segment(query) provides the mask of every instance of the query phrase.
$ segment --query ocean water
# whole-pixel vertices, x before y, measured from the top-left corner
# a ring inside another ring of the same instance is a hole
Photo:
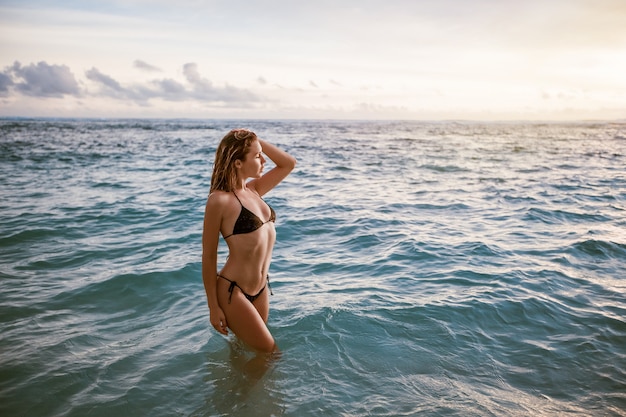
[[[504,416],[626,416],[626,123],[523,123],[123,120],[3,120],[0,128],[0,416]],[[255,357],[233,337],[223,337],[212,330],[201,278],[201,238],[203,213],[215,147],[223,135],[233,127],[247,127],[292,153],[300,162],[292,175],[266,197],[277,213],[277,240],[271,272],[273,293],[269,325],[283,354],[261,367],[251,367]]]

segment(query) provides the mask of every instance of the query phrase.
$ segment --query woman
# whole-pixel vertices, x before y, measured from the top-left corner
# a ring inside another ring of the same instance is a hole
[[[210,192],[205,209],[203,239],[202,272],[210,313],[211,324],[221,334],[228,335],[228,328],[241,340],[256,351],[270,353],[277,350],[274,339],[266,325],[269,313],[269,268],[276,235],[274,224],[275,212],[261,197],[278,185],[295,167],[296,159],[275,146],[257,138],[256,133],[243,129],[229,131],[217,147]],[[228,245],[229,255],[221,271],[217,271],[217,253],[220,232]],[[274,168],[263,175],[263,168],[266,161],[264,154],[275,163]]]

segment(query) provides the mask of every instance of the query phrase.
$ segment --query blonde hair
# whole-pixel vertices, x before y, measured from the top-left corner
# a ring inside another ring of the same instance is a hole
[[[244,161],[252,143],[257,139],[256,134],[249,130],[243,129],[234,129],[225,135],[218,146],[216,153],[211,180],[210,193],[216,190],[230,192],[235,190],[237,186],[237,177],[236,168],[234,162],[238,160]]]

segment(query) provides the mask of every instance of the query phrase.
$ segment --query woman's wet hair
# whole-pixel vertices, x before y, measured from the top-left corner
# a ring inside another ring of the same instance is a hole
[[[211,185],[210,192],[217,191],[215,190],[230,192],[235,190],[237,185],[237,178],[235,166],[235,161],[238,160],[244,161],[251,145],[257,138],[255,133],[246,129],[234,129],[227,133],[223,138],[217,148],[211,181]]]

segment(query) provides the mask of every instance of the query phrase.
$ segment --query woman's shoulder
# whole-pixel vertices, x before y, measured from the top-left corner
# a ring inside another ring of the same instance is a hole
[[[218,190],[213,190],[209,195],[207,201],[207,205],[216,207],[219,206],[223,206],[229,204],[234,197],[233,197],[232,193]]]
[[[216,200],[226,200],[233,197],[233,192],[226,191],[220,190],[214,190],[209,193],[208,198]]]

